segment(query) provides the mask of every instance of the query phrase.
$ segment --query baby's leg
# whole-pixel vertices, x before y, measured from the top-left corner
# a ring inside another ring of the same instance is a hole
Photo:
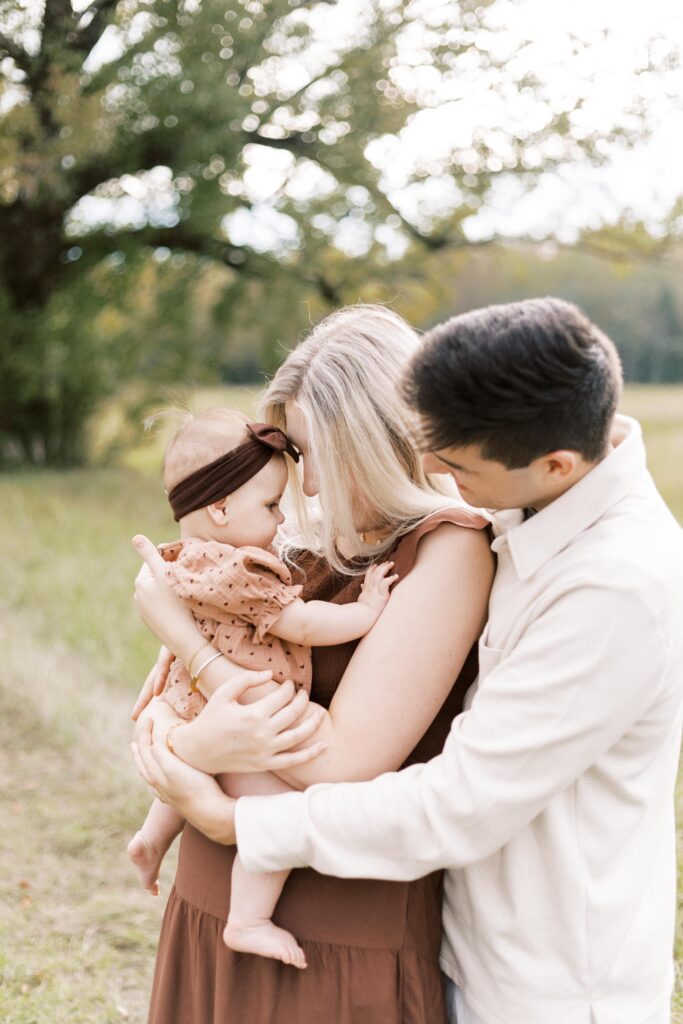
[[[300,968],[306,968],[305,955],[292,935],[272,922],[271,917],[281,893],[289,872],[285,871],[255,875],[246,872],[238,854],[234,862],[232,874],[232,894],[228,920],[223,935],[226,945],[233,950],[255,954],[280,960],[287,964]],[[270,773],[219,776],[222,786],[231,796],[272,795],[291,791],[291,787]]]
[[[163,858],[173,841],[183,828],[184,820],[173,808],[155,799],[141,828],[129,843],[127,849],[128,856],[136,868],[142,885],[154,895],[159,895],[158,876]]]

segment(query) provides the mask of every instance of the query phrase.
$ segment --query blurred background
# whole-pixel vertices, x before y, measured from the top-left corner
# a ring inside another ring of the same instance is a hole
[[[385,0],[0,0],[0,543],[4,584],[0,600],[0,772],[4,827],[0,840],[0,1019],[14,1024],[143,1021],[161,907],[136,887],[122,852],[148,801],[130,766],[128,709],[156,650],[132,612],[131,590],[137,563],[128,538],[140,530],[160,541],[174,536],[157,473],[162,437],[145,437],[142,418],[159,405],[186,401],[195,408],[226,402],[251,410],[263,381],[311,324],[339,305],[361,301],[389,303],[421,330],[455,313],[493,302],[551,293],[575,301],[615,339],[628,381],[623,407],[643,421],[654,476],[675,513],[683,520],[683,10],[671,0]],[[683,1023],[678,988],[673,1019]]]

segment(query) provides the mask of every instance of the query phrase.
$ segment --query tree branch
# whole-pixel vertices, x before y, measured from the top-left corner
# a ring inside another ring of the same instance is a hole
[[[142,247],[156,248],[163,247],[213,259],[235,271],[260,277],[268,267],[273,267],[273,259],[261,256],[249,249],[211,236],[203,236],[195,233],[182,223],[174,227],[164,228],[147,227],[116,232],[106,231],[87,232],[81,235],[71,235],[65,240],[65,244],[82,246],[86,259],[89,255],[97,261],[117,250],[130,245],[137,251]]]
[[[76,29],[69,39],[70,45],[86,54],[90,52],[99,40],[104,30],[110,22],[110,15],[114,13],[119,0],[94,0],[83,13]]]
[[[302,154],[307,152],[317,143],[304,140],[301,133],[291,133],[284,138],[274,138],[262,135],[257,131],[244,131],[241,133],[246,143],[250,143],[272,148],[302,153]]]
[[[12,59],[17,67],[29,77],[31,70],[31,59],[24,49],[18,44],[8,37],[4,32],[0,32],[0,53],[4,52],[8,56]]]
[[[247,264],[252,254],[250,250],[210,236],[202,236],[189,231],[183,224],[174,228],[144,229],[136,234],[142,243],[151,247],[165,246],[169,248],[178,248],[188,252],[209,257],[223,263],[232,269],[239,271],[247,270]]]
[[[373,182],[366,179],[363,184],[368,190],[372,197],[381,209],[383,207],[390,215],[398,217],[403,227],[408,235],[427,249],[433,252],[448,248],[460,247],[462,243],[462,236],[447,231],[433,234],[428,234],[422,231],[403,214],[380,188]]]
[[[81,15],[81,24],[87,19],[86,24],[90,24],[94,18],[104,10],[107,10],[115,6],[118,2],[118,0],[94,0]],[[92,16],[88,19],[88,15]]]
[[[146,227],[142,229],[117,232],[99,231],[89,232],[81,236],[73,235],[63,241],[65,246],[77,244],[83,248],[83,257],[73,265],[74,271],[82,274],[85,268],[91,267],[116,251],[123,249],[138,253],[142,246],[152,249],[161,247],[214,260],[241,275],[262,280],[269,274],[287,272],[295,279],[313,286],[332,307],[342,304],[343,296],[339,286],[335,284],[322,272],[310,274],[305,268],[297,266],[284,268],[274,255],[261,255],[246,247],[236,245],[214,237],[195,234],[184,223],[172,228],[160,228]]]
[[[426,234],[410,221],[385,197],[387,203],[392,210],[392,214],[398,217],[407,233],[416,241],[417,241],[430,251],[438,251],[445,248],[454,248],[460,240],[460,238],[455,238],[448,233],[443,233],[432,235]]]
[[[71,7],[70,0],[45,0],[41,41],[41,55],[48,60],[52,58],[52,52],[55,47],[60,45],[68,36],[73,25],[74,14]]]
[[[170,137],[160,137],[159,133],[155,132],[140,140],[137,149],[133,146],[104,154],[93,153],[90,162],[84,161],[69,173],[69,180],[78,199],[108,181],[120,178],[125,174],[140,174],[156,166],[163,165],[170,166],[173,171],[174,144]]]
[[[291,103],[296,100],[301,96],[312,86],[319,82],[323,81],[336,71],[343,70],[349,59],[349,55],[345,53],[343,59],[335,63],[329,64],[324,70],[310,78],[310,80],[283,99],[278,101],[274,106],[278,108]]]
[[[335,284],[321,272],[309,277],[303,274],[301,278],[314,286],[319,292],[322,297],[331,307],[335,308],[343,305],[343,300],[339,286]]]

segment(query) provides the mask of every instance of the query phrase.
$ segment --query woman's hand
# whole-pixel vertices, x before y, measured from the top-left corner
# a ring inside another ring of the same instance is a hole
[[[213,774],[224,772],[240,773],[282,770],[311,761],[326,749],[326,744],[318,742],[302,750],[291,749],[309,740],[326,715],[322,708],[310,708],[307,694],[302,689],[295,695],[294,683],[288,682],[278,685],[274,691],[247,705],[238,702],[250,687],[262,685],[270,680],[271,673],[245,672],[220,686],[197,717],[173,733],[173,746],[178,757],[201,771]]]
[[[131,744],[134,759],[139,773],[159,799],[175,808],[184,818],[210,838],[223,844],[235,843],[234,818],[234,801],[223,792],[215,779],[185,763],[171,753],[166,744],[166,728],[158,735],[152,721],[148,719],[143,724],[137,740]],[[177,728],[176,734],[181,732],[183,728]]]
[[[162,645],[156,661],[145,681],[131,712],[131,717],[133,721],[137,720],[140,714],[147,706],[154,696],[159,696],[163,691],[174,657],[173,653]]]
[[[197,650],[202,641],[192,613],[172,590],[165,577],[165,562],[156,548],[148,538],[139,535],[133,538],[133,544],[145,563],[139,571],[135,584],[135,604],[143,622],[158,638],[165,647],[172,651],[186,664]]]

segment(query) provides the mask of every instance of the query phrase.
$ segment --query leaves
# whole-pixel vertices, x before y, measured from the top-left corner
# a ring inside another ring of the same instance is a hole
[[[525,52],[507,52],[494,0],[430,5],[407,0],[325,3],[278,0],[94,0],[86,10],[74,11],[69,0],[46,0],[44,8],[0,0],[0,311],[7,314],[0,354],[0,461],[77,462],[84,458],[86,420],[107,396],[123,387],[132,395],[131,416],[162,383],[182,377],[255,373],[281,359],[281,345],[332,305],[361,298],[393,300],[403,291],[410,309],[430,304],[422,268],[428,256],[469,247],[466,224],[501,181],[514,176],[528,188],[544,170],[574,159],[602,159],[601,136],[584,117],[592,93],[589,80],[556,103]],[[477,88],[486,94],[489,114],[429,155],[396,161],[396,138],[447,102],[457,112]],[[634,119],[602,129],[602,135],[635,134]]]

